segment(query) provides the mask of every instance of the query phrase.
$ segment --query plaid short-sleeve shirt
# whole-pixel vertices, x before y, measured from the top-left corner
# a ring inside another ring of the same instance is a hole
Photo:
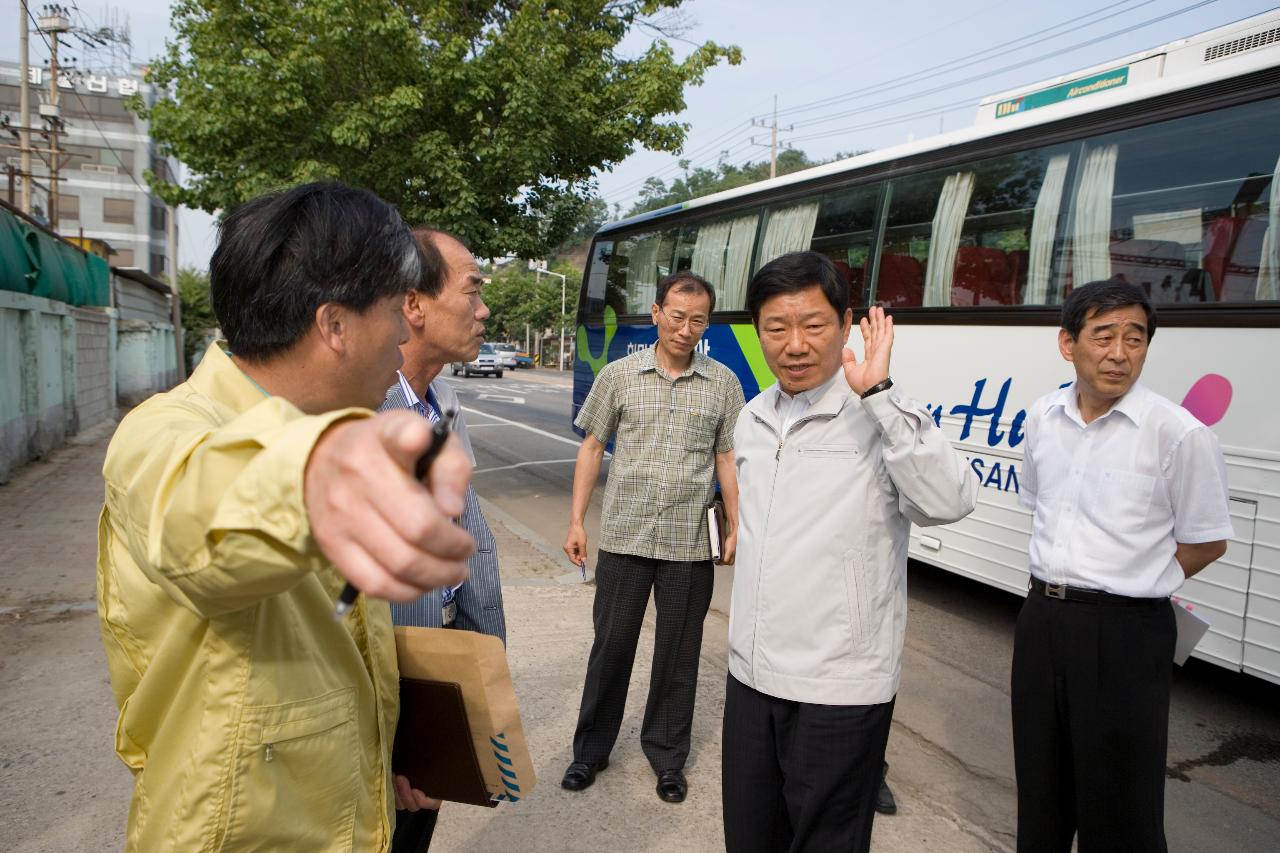
[[[600,547],[611,552],[672,561],[699,561],[711,559],[706,528],[706,510],[714,495],[714,454],[733,450],[733,429],[745,399],[739,380],[727,367],[696,351],[690,368],[674,379],[657,365],[654,349],[648,348],[603,367],[576,420],[576,425],[602,442],[615,441],[604,500]]]

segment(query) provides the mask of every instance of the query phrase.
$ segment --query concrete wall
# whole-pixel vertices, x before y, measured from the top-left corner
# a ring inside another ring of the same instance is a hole
[[[23,294],[0,291],[0,483],[6,482],[13,469],[31,459],[40,457],[62,444],[78,428],[75,407],[75,323],[66,304]]]
[[[71,435],[115,419],[117,403],[130,406],[175,384],[178,375],[173,324],[166,322],[117,318],[117,309],[72,308],[63,303],[14,292],[0,291],[0,484],[6,483],[14,469],[63,445]]]
[[[117,394],[119,403],[125,406],[136,405],[157,392],[172,387],[177,381],[176,347],[173,324],[121,318],[118,322],[116,361]]]
[[[116,414],[116,322],[111,310],[83,308],[73,308],[70,313],[75,323],[76,339],[75,355],[76,377],[76,415],[78,419],[78,429],[84,430],[114,419]]]

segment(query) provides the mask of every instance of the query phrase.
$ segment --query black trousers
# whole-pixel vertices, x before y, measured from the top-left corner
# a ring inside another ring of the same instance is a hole
[[[573,749],[575,761],[596,765],[609,757],[620,728],[642,622],[652,590],[656,605],[655,645],[648,697],[641,732],[642,750],[655,771],[683,768],[689,752],[704,618],[709,608],[714,580],[710,561],[670,562],[601,551],[598,556],[593,616],[595,635],[589,658]]]
[[[415,812],[404,810],[396,810],[396,819],[391,848],[392,853],[425,853],[429,848],[439,814],[438,810],[422,809]]]
[[[1011,686],[1011,699],[1018,800],[1018,850],[1027,853],[1068,852],[1077,832],[1079,853],[1167,851],[1163,822],[1170,682],[1176,629],[1169,601],[1161,599],[1131,606],[1055,600],[1032,590],[1017,619]]]
[[[722,749],[722,791],[726,853],[869,851],[876,802],[895,700],[880,704],[852,706],[810,704],[776,698],[756,691],[729,675],[727,680]]]

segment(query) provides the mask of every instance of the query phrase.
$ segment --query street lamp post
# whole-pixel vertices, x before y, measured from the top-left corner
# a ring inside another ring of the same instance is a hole
[[[560,342],[558,358],[559,364],[557,368],[563,372],[564,366],[564,362],[563,358],[565,346],[565,328],[563,320],[566,308],[566,284],[567,280],[565,275],[544,269],[540,265],[535,267],[535,282],[538,276],[543,273],[561,278],[562,284],[562,304],[560,330]]]

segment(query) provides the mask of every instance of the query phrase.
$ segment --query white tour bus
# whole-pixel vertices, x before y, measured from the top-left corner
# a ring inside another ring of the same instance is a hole
[[[978,506],[972,516],[949,526],[912,530],[911,557],[1006,590],[1027,590],[1029,514],[1016,503],[1026,407],[1036,398],[1072,379],[1074,373],[1056,352],[1058,306],[1073,284],[1116,277],[1144,287],[1158,311],[1158,324],[1142,382],[1185,406],[1215,430],[1227,458],[1235,535],[1224,558],[1187,583],[1181,593],[1212,626],[1195,654],[1226,667],[1280,682],[1280,236],[1280,12],[1272,12],[1142,53],[983,100],[974,127],[875,152],[609,224],[594,239],[579,303],[574,416],[602,365],[652,343],[657,335],[648,315],[657,279],[688,267],[716,285],[719,303],[703,344],[711,356],[735,369],[749,398],[772,382],[744,305],[745,286],[754,270],[784,252],[810,249],[829,255],[851,282],[855,307],[881,303],[891,310],[897,327],[893,374],[905,393],[925,403],[981,480]]]

